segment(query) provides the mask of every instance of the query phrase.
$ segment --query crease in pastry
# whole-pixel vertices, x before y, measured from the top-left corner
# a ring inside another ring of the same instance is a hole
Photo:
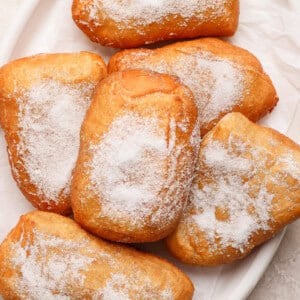
[[[131,248],[106,242],[89,235],[72,220],[49,212],[34,211],[21,217],[20,221],[0,246],[0,294],[6,299],[57,300],[80,299],[126,300],[131,299],[144,299],[148,300],[157,299],[167,300],[172,299],[192,299],[193,287],[189,279],[180,271],[172,265],[161,259],[135,250]],[[177,280],[181,280],[178,284]]]
[[[231,113],[222,118],[219,122],[204,138],[201,145],[196,177],[192,185],[189,201],[178,227],[167,239],[167,244],[172,253],[182,261],[192,264],[207,266],[212,266],[232,262],[247,255],[257,246],[269,239],[285,226],[300,217],[300,146],[272,129],[256,125],[238,113]]]

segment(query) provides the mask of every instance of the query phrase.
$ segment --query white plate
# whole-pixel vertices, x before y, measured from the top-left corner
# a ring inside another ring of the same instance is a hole
[[[281,100],[272,114],[263,120],[263,122],[297,139],[300,117],[299,92],[300,88],[299,79],[300,62],[297,55],[300,51],[300,40],[297,40],[297,28],[300,28],[300,22],[298,17],[300,9],[298,0],[282,1],[262,0],[242,0],[240,24],[238,32],[231,40],[236,44],[240,45],[254,52],[263,62],[265,68],[272,78],[275,84]],[[98,52],[107,60],[114,50],[91,43],[73,23],[70,12],[71,0],[54,0],[50,1],[24,0],[15,17],[15,24],[6,35],[0,50],[0,63],[20,57],[43,52],[61,52],[87,50]],[[243,299],[247,297],[258,281],[267,267],[276,251],[284,234],[282,231],[275,238],[256,250],[247,258],[237,263],[222,267],[210,268],[190,267],[182,265],[169,257],[160,244],[145,245],[147,249],[170,259],[191,277],[196,287],[195,299],[222,299],[227,300]],[[20,215],[28,211],[32,210],[32,206],[24,199],[12,178],[6,153],[6,148],[2,130],[0,132],[0,241],[6,236],[9,231],[16,223]]]

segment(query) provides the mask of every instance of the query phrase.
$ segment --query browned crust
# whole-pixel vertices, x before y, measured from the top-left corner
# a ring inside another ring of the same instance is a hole
[[[201,124],[201,134],[203,136],[216,125],[217,122],[226,114],[233,111],[242,113],[251,121],[256,122],[270,112],[276,106],[278,99],[274,86],[269,76],[264,72],[261,64],[257,58],[248,51],[224,41],[214,38],[203,38],[190,41],[180,42],[152,50],[148,49],[140,49],[124,50],[113,55],[110,60],[108,67],[109,73],[128,69],[127,63],[123,63],[123,59],[132,61],[131,68],[135,68],[135,61],[140,61],[158,64],[161,60],[170,65],[176,64],[176,58],[179,52],[184,52],[192,55],[195,53],[204,51],[210,53],[217,58],[223,58],[228,60],[239,66],[244,76],[245,89],[239,103],[210,121]],[[191,70],[196,66],[190,66]],[[139,56],[136,54],[145,54]]]
[[[7,64],[0,69],[0,124],[4,131],[5,135],[10,162],[12,170],[12,174],[24,196],[37,208],[63,214],[68,214],[71,212],[70,201],[70,195],[66,194],[62,191],[56,204],[53,200],[50,205],[45,197],[38,195],[38,188],[30,181],[30,177],[23,165],[23,160],[18,151],[19,138],[18,117],[19,108],[17,102],[17,98],[22,95],[15,90],[25,90],[36,83],[44,79],[54,79],[66,84],[73,84],[89,82],[94,82],[95,84],[107,74],[106,66],[102,58],[95,54],[87,52],[81,52],[79,53],[68,53],[42,54],[18,59]]]
[[[95,237],[87,233],[77,224],[71,219],[48,212],[34,211],[21,217],[15,228],[9,233],[7,237],[0,246],[0,293],[5,299],[10,300],[25,299],[25,294],[19,295],[14,287],[14,283],[17,278],[17,271],[10,260],[15,255],[11,249],[11,245],[19,241],[21,237],[34,239],[35,232],[46,234],[63,239],[67,241],[80,242],[87,241],[86,252],[93,251],[105,252],[111,257],[122,257],[121,262],[120,269],[125,270],[127,276],[133,272],[140,271],[142,276],[146,276],[157,283],[163,288],[166,284],[170,285],[175,300],[188,299],[192,299],[194,288],[192,283],[186,275],[170,263],[153,255],[140,252],[132,248],[126,246],[110,243]],[[72,297],[79,300],[82,291],[87,283],[97,279],[94,292],[103,285],[102,281],[109,277],[111,271],[109,265],[94,261],[86,274],[86,279],[83,285],[78,285],[78,282],[74,282],[72,286]],[[89,292],[84,299],[90,299],[92,291],[88,287]]]
[[[294,221],[300,217],[300,194],[299,183],[294,179],[289,179],[290,189],[280,189],[274,184],[268,187],[273,190],[275,194],[272,204],[271,214],[273,219],[270,225],[271,229],[267,231],[259,231],[253,234],[249,240],[249,243],[243,251],[231,247],[221,248],[218,245],[216,251],[211,251],[209,244],[204,233],[199,230],[195,224],[189,224],[189,227],[185,222],[180,222],[177,228],[166,240],[167,247],[173,255],[183,262],[190,264],[206,266],[213,266],[230,263],[243,258],[249,254],[253,249],[271,238],[288,224]],[[200,154],[201,156],[201,150],[211,139],[221,141],[228,140],[229,134],[244,138],[255,146],[264,148],[271,157],[276,157],[289,151],[293,153],[300,164],[300,146],[282,134],[270,128],[264,127],[253,123],[239,113],[232,113],[225,116],[204,138],[201,145]],[[270,139],[274,140],[277,145],[270,145]],[[191,228],[193,228],[194,235],[191,235]],[[201,177],[196,179],[197,181],[201,182]],[[272,170],[272,172],[278,172],[279,170]]]
[[[106,11],[98,11],[100,25],[89,19],[87,8],[93,4],[94,0],[74,0],[72,7],[72,16],[75,23],[93,42],[97,42],[103,45],[118,48],[131,48],[162,41],[199,37],[200,36],[230,36],[234,34],[237,29],[239,17],[239,0],[227,0],[226,9],[226,14],[217,17],[212,10],[206,13],[207,20],[203,22],[196,17],[184,18],[178,15],[174,16],[168,16],[163,18],[161,22],[155,22],[148,25],[130,28],[125,24],[120,23],[120,25],[112,19],[108,17]]]
[[[176,143],[181,144],[187,144],[197,119],[197,111],[191,92],[174,78],[167,75],[139,70],[117,72],[109,75],[97,87],[90,108],[87,113],[81,129],[81,140],[79,156],[74,172],[71,190],[72,206],[76,221],[90,231],[99,236],[110,240],[122,242],[148,242],[162,239],[175,229],[183,210],[178,207],[175,218],[163,224],[152,225],[148,220],[149,216],[144,220],[143,226],[134,226],[130,218],[121,222],[113,220],[113,216],[101,216],[101,198],[88,188],[91,184],[89,179],[87,163],[92,159],[90,149],[91,145],[98,144],[99,139],[107,132],[113,120],[127,112],[133,112],[145,117],[155,116],[160,122],[159,126],[164,130],[168,130],[170,121],[172,117],[176,122],[182,120],[184,115],[189,116],[190,123],[185,133],[178,133]],[[162,191],[159,196],[163,205],[166,191]],[[182,195],[180,204],[185,203],[187,195]],[[193,164],[193,157],[184,164]],[[184,158],[180,159],[178,165],[182,166]],[[153,207],[153,214],[157,208],[157,207]],[[180,156],[185,157],[184,152]]]

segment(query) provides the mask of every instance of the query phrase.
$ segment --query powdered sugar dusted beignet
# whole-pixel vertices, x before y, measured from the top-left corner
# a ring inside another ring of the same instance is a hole
[[[103,45],[118,48],[130,48],[162,41],[203,36],[228,36],[233,35],[237,28],[239,13],[239,0],[233,0],[153,0],[149,1],[141,0],[73,0],[72,15],[74,20],[77,25],[90,39]]]
[[[252,249],[269,239],[287,224],[300,217],[300,147],[289,139],[272,129],[256,125],[237,112],[226,116],[204,137],[200,149],[200,156],[197,175],[193,184],[189,203],[176,231],[167,240],[167,244],[172,253],[181,260],[187,263],[209,266],[229,263],[242,258],[250,253]]]
[[[64,214],[69,213],[71,209],[69,188],[72,170],[77,158],[79,147],[79,133],[82,121],[89,104],[95,86],[107,73],[105,64],[99,56],[88,52],[83,52],[75,54],[47,54],[24,58],[11,62],[0,69],[0,123],[4,130],[7,143],[9,156],[13,175],[19,187],[28,200],[37,208]]]
[[[197,119],[197,111],[192,94],[189,89],[182,85],[174,78],[167,75],[140,70],[133,70],[114,73],[102,81],[96,90],[92,102],[82,126],[80,151],[72,182],[72,204],[75,220],[80,224],[95,234],[110,240],[126,242],[141,242],[158,240],[168,235],[176,226],[182,214],[189,191],[194,172],[194,167],[199,145],[199,129]]]
[[[121,51],[112,57],[109,64],[109,72],[128,69],[149,69],[156,72],[165,73],[177,76],[183,83],[189,87],[194,94],[199,110],[199,116],[201,124],[201,131],[202,135],[209,131],[226,113],[234,111],[241,112],[250,119],[255,122],[268,113],[276,104],[278,100],[275,89],[269,77],[265,74],[259,61],[251,54],[245,50],[215,38],[205,38],[192,41],[181,42],[153,50],[145,49],[137,49]]]
[[[53,213],[35,211],[22,216],[19,222],[0,246],[0,294],[5,300],[18,299],[22,300],[61,299],[95,299],[111,300],[146,299],[150,300],[155,299],[170,300],[192,299],[193,291],[193,286],[190,280],[174,266],[163,260],[151,255],[139,252],[128,247],[112,244],[89,235],[72,220]]]

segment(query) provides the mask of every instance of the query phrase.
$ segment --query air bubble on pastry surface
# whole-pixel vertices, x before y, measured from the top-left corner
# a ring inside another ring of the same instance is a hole
[[[184,18],[190,18],[193,16],[197,18],[201,23],[201,20],[205,21],[207,12],[213,11],[213,15],[209,15],[209,19],[223,15],[226,10],[227,0],[189,0],[185,1],[179,0],[118,0],[114,1],[108,0],[94,0],[87,9],[89,14],[89,19],[97,24],[98,15],[97,14],[99,10],[106,11],[109,18],[113,19],[116,23],[123,23],[121,27],[124,27],[124,22],[127,26],[127,28],[133,28],[133,26],[148,25],[152,23],[159,22],[164,18],[171,15],[179,15]],[[183,20],[181,25],[185,25]]]
[[[43,196],[44,201],[58,201],[58,196],[63,189],[63,193],[69,193],[70,180],[72,170],[75,164],[79,148],[79,135],[80,127],[94,89],[94,84],[81,83],[75,86],[61,83],[57,81],[48,79],[38,83],[33,86],[28,90],[24,92],[24,95],[17,99],[19,106],[19,114],[18,114],[20,133],[20,142],[18,151],[22,156],[23,162],[32,182],[38,187],[38,193]]]

